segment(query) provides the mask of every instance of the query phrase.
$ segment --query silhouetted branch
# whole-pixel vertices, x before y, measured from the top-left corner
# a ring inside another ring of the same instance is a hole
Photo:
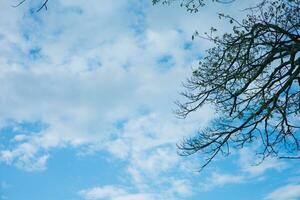
[[[44,0],[42,4],[37,10],[37,12],[41,11],[44,7],[46,11],[48,9],[47,4],[49,0]],[[22,5],[22,4],[26,2],[26,0],[24,0],[20,1],[18,4],[11,6],[14,7],[18,7]]]
[[[185,140],[178,146],[181,155],[187,156],[199,152],[206,158],[202,167],[207,166],[218,154],[228,155],[230,148],[241,148],[254,141],[258,141],[261,145],[259,155],[264,159],[271,155],[280,158],[299,158],[300,144],[300,136],[297,132],[300,128],[300,86],[299,82],[300,76],[300,0],[276,0],[274,1],[265,1],[257,6],[249,8],[251,14],[245,19],[240,22],[229,16],[220,13],[221,18],[227,19],[233,26],[233,33],[226,33],[220,38],[213,35],[216,29],[212,28],[211,33],[201,37],[197,31],[193,37],[200,37],[212,41],[216,46],[207,51],[207,56],[200,62],[200,66],[194,71],[192,76],[184,86],[188,89],[182,94],[188,100],[183,103],[177,103],[179,107],[177,114],[184,118],[191,113],[196,111],[205,104],[213,104],[221,117],[217,118],[208,128],[200,132],[194,137]]]

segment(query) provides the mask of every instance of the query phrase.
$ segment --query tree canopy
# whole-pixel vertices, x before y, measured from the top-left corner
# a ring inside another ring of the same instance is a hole
[[[193,137],[185,140],[179,146],[181,156],[199,153],[205,157],[204,167],[214,159],[218,154],[226,155],[230,153],[231,148],[241,148],[248,144],[258,143],[257,152],[262,160],[269,156],[273,156],[281,158],[299,158],[300,148],[299,144],[300,112],[300,0],[275,0],[273,1],[265,1],[254,7],[248,8],[249,14],[241,22],[227,15],[219,14],[220,18],[228,19],[233,26],[233,33],[225,33],[222,37],[212,36],[216,29],[212,28],[212,34],[207,34],[203,37],[211,41],[216,45],[207,51],[207,55],[200,61],[199,65],[185,85],[186,91],[182,93],[186,98],[185,102],[178,103],[179,107],[178,114],[184,117],[197,110],[206,103],[215,106],[217,117],[207,128]],[[193,37],[202,37],[197,31]]]
[[[180,2],[180,6],[183,7],[184,7],[190,12],[198,12],[200,7],[206,6],[205,5],[205,0],[152,0],[152,2],[154,5],[158,3],[167,4],[171,4],[173,2]],[[231,3],[235,1],[236,0],[211,0],[212,2],[227,3]]]

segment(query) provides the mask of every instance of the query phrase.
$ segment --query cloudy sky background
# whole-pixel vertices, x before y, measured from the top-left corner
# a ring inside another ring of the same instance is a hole
[[[213,109],[207,106],[183,120],[177,118],[172,111],[177,108],[173,101],[183,98],[178,93],[183,90],[182,84],[190,75],[192,71],[211,44],[203,40],[191,40],[191,36],[196,29],[201,33],[208,31],[212,25],[222,31],[230,30],[229,23],[218,20],[217,12],[229,13],[239,18],[244,14],[241,9],[254,2],[238,1],[230,5],[210,4],[203,8],[196,14],[190,14],[176,4],[169,6],[152,6],[150,0],[97,0],[86,1],[78,0],[50,0],[48,6],[48,11],[35,12],[40,5],[40,1],[29,1],[17,8],[12,8],[16,1],[0,1],[0,192],[0,200],[7,200],[169,200],[220,199],[241,200],[253,199],[270,200],[300,200],[300,170],[298,161],[286,161],[269,159],[259,166],[255,166],[255,151],[250,146],[240,151],[234,151],[230,157],[225,159],[219,158],[199,174],[199,157],[181,157],[177,155],[176,143],[187,137],[194,135],[201,127],[205,127],[214,114]]]

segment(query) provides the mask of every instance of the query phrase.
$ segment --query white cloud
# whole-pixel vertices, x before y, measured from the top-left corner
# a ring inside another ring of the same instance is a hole
[[[133,192],[131,193],[124,188],[119,187],[115,186],[104,186],[102,187],[97,187],[79,191],[79,193],[78,193],[83,199],[88,200],[148,200],[161,199],[158,195],[147,193],[135,193]]]
[[[85,190],[82,190],[78,193],[85,199],[90,200],[107,199],[113,199],[117,198],[126,194],[126,191],[123,189],[117,187],[109,186],[105,186],[103,187],[97,187]]]
[[[193,190],[190,181],[186,180],[178,179],[174,180],[170,180],[171,184],[170,188],[167,192],[171,194],[176,194],[181,196],[184,197],[192,196],[193,192]]]
[[[300,185],[292,184],[290,184],[276,189],[265,197],[264,199],[267,200],[296,200],[300,198]]]
[[[184,179],[181,160],[176,153],[175,144],[185,137],[195,133],[212,118],[213,112],[210,107],[205,107],[184,120],[176,119],[173,114],[174,102],[179,97],[178,92],[182,89],[181,84],[189,75],[195,60],[209,44],[203,42],[191,50],[184,50],[183,46],[190,41],[192,32],[200,26],[199,33],[208,30],[211,24],[218,23],[211,15],[211,10],[205,10],[195,16],[187,14],[185,10],[178,7],[144,7],[142,1],[95,1],[63,0],[50,4],[47,12],[29,14],[27,4],[15,10],[5,9],[1,10],[0,28],[0,46],[5,47],[0,49],[0,125],[4,128],[7,119],[19,122],[31,122],[40,121],[48,125],[37,134],[23,133],[14,136],[9,145],[0,147],[0,161],[29,171],[46,169],[52,149],[67,147],[78,148],[79,154],[92,153],[100,151],[108,151],[116,158],[126,160],[128,164],[123,170],[129,174],[129,185],[140,191],[130,193],[127,188],[111,186],[97,187],[81,191],[80,195],[86,199],[142,200],[157,199],[151,187],[163,186],[162,196],[166,199],[175,199],[174,195],[187,196],[192,191],[190,182]],[[242,182],[243,177],[225,174],[212,174],[213,181],[208,183],[209,187]],[[158,64],[157,60],[164,55],[172,56],[172,64],[168,67]],[[133,12],[136,7],[143,13],[140,18]],[[167,174],[171,171],[182,175],[182,177],[173,177]],[[32,49],[40,49],[36,59],[32,54]],[[208,21],[204,24],[197,25],[199,17]],[[0,6],[10,8],[10,4],[1,1]],[[253,173],[261,173],[266,170],[252,169]],[[138,32],[133,26],[142,27],[143,31]],[[120,120],[123,124],[118,128]]]
[[[153,152],[149,153],[149,152],[134,154],[133,155],[132,161],[132,165],[139,169],[143,170],[142,171],[150,176],[152,176],[159,173],[167,170],[174,167],[177,162],[178,164],[178,157],[176,154],[176,150],[173,148],[156,148]]]
[[[125,2],[121,1],[86,2],[82,1],[58,1],[56,5],[52,4],[47,12],[32,16],[27,14],[26,5],[17,11],[24,14],[10,17],[12,12],[5,13],[5,18],[11,19],[11,30],[7,32],[0,29],[0,45],[7,49],[0,49],[0,92],[3,98],[0,99],[0,127],[10,126],[5,121],[9,119],[18,122],[34,122],[39,121],[47,125],[37,133],[24,132],[20,131],[9,140],[9,145],[0,147],[0,161],[28,171],[47,169],[47,161],[51,156],[51,150],[68,147],[78,149],[78,154],[82,155],[104,151],[110,152],[115,158],[125,160],[128,164],[124,166],[126,185],[97,187],[79,191],[80,196],[89,200],[103,199],[124,200],[151,200],[155,199],[172,200],[188,196],[192,193],[192,186],[181,169],[181,161],[176,152],[176,145],[182,138],[194,133],[213,116],[211,108],[205,107],[185,120],[176,119],[172,111],[175,106],[173,102],[179,97],[178,92],[182,89],[181,84],[190,74],[192,64],[198,53],[182,49],[184,44],[190,41],[190,33],[185,31],[180,27],[169,27],[168,22],[154,27],[148,10],[141,23],[145,23],[144,30],[139,34],[131,28],[131,22],[138,21],[130,6],[136,6],[140,1]],[[173,57],[171,65],[166,66],[158,64],[158,59],[166,55]],[[36,48],[40,50],[37,58],[33,58],[29,51]],[[9,26],[4,20],[0,20],[0,27]],[[170,175],[170,171],[182,174],[180,177]],[[159,197],[156,191],[160,191]]]
[[[238,184],[242,183],[246,181],[246,177],[245,177],[241,175],[236,175],[221,173],[213,172],[209,178],[208,177],[207,181],[201,184],[200,185],[200,189],[203,191],[208,191],[213,189],[216,187],[220,187],[231,184]]]
[[[27,138],[28,137],[24,134],[18,134],[20,135],[16,135],[13,139],[14,141],[19,142],[25,141]]]
[[[191,195],[191,191],[190,186],[188,181],[184,180],[172,180],[171,184],[168,190],[164,191],[158,188],[154,190],[154,188],[138,191],[134,191],[130,188],[121,186],[110,185],[102,186],[86,189],[80,190],[77,194],[86,200],[156,200],[154,199],[163,200],[171,200],[178,199],[178,195],[182,197],[186,197]]]
[[[284,169],[287,167],[286,163],[282,161],[275,158],[269,157],[268,157],[262,162],[261,163],[255,152],[255,150],[251,148],[244,148],[240,150],[239,155],[240,156],[239,163],[240,167],[243,172],[248,173],[253,176],[257,176],[262,175],[268,170],[274,170],[279,171]]]
[[[187,25],[181,22],[177,27],[171,25],[169,20],[163,23],[153,18],[158,9],[170,9],[165,7],[154,7],[141,6],[142,2],[138,1],[105,1],[100,4],[96,2],[70,1],[62,1],[49,5],[49,11],[28,15],[29,4],[19,7],[17,12],[6,12],[2,14],[11,21],[8,25],[7,20],[0,20],[0,26],[8,27],[1,30],[1,36],[0,43],[7,48],[0,50],[0,74],[1,94],[4,98],[0,99],[0,123],[4,123],[5,119],[12,119],[18,122],[23,121],[41,121],[49,126],[38,135],[26,136],[21,134],[15,137],[15,141],[31,147],[38,153],[30,153],[19,144],[2,149],[2,159],[8,163],[15,164],[22,155],[29,153],[30,160],[34,161],[33,156],[41,156],[45,150],[67,146],[77,147],[83,145],[89,145],[88,151],[98,151],[103,149],[103,145],[116,156],[123,159],[138,157],[145,151],[160,145],[171,144],[173,145],[185,136],[195,132],[201,125],[197,121],[207,121],[213,115],[209,109],[204,109],[196,115],[199,119],[182,122],[175,120],[171,110],[176,106],[172,103],[177,99],[181,84],[190,73],[190,67],[197,52],[183,50],[183,45],[190,40],[190,33],[186,31]],[[165,69],[157,63],[157,59],[165,54],[172,55],[174,62],[170,69]],[[35,48],[40,49],[41,58],[35,59],[30,59],[30,51]],[[118,130],[115,125],[118,120],[128,120],[124,126],[124,130]],[[138,34],[132,29],[132,25],[143,26],[145,30]],[[135,8],[145,14],[139,19],[133,12]],[[181,15],[187,19],[195,19],[182,10]],[[149,155],[148,161],[155,162],[160,159]],[[12,153],[14,157],[7,161],[8,152]],[[117,135],[118,139],[111,139],[113,135]],[[144,109],[147,114],[140,114]]]
[[[6,150],[0,151],[0,161],[2,161],[6,163],[7,164],[15,164],[17,168],[23,169],[29,171],[33,171],[42,170],[46,169],[46,164],[49,157],[49,155],[47,154],[39,154],[37,148],[27,143],[20,144],[16,149],[12,150]]]

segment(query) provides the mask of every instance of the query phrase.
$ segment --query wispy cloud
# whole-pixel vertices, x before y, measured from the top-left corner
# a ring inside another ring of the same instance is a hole
[[[88,200],[151,200],[155,199],[162,200],[173,200],[178,198],[173,194],[190,194],[190,190],[186,188],[188,187],[184,181],[174,181],[172,185],[172,188],[167,191],[164,193],[160,193],[156,191],[140,192],[135,191],[131,191],[128,187],[114,186],[108,186],[96,187],[82,190],[78,192],[78,195],[82,197],[83,199]]]
[[[240,167],[242,171],[251,175],[252,176],[258,176],[263,175],[266,171],[271,170],[281,171],[287,167],[287,165],[284,161],[276,159],[277,158],[269,157],[265,158],[263,162],[262,163],[258,155],[256,154],[254,149],[245,147],[239,151],[239,158],[240,156],[239,163]]]
[[[92,155],[101,152],[109,153],[110,159],[125,162],[120,170],[125,176],[117,180],[117,184],[82,189],[78,194],[83,198],[89,200],[105,199],[122,200],[184,199],[198,190],[199,180],[190,180],[190,171],[184,169],[182,158],[177,155],[175,144],[184,138],[193,135],[213,117],[213,110],[209,107],[204,107],[184,120],[177,119],[172,112],[175,106],[173,102],[180,97],[177,93],[182,90],[181,84],[189,75],[198,58],[204,54],[204,50],[211,45],[206,41],[191,41],[191,35],[196,28],[200,33],[208,30],[214,23],[218,29],[230,29],[222,25],[215,15],[216,11],[224,9],[218,3],[195,15],[187,14],[185,10],[177,6],[165,7],[151,7],[151,2],[134,0],[126,1],[101,1],[59,0],[49,4],[48,12],[33,13],[30,8],[35,5],[29,3],[15,10],[1,9],[0,28],[0,94],[0,127],[3,132],[8,127],[19,131],[13,131],[0,146],[0,163],[29,171],[47,170],[47,162],[52,156],[52,151],[65,148],[72,148],[79,156]],[[253,159],[246,150],[241,152],[240,167],[242,172],[230,173],[215,172],[210,175],[199,192],[208,191],[216,187],[224,187],[230,184],[241,184],[248,180],[247,175],[260,176],[270,169],[282,170],[286,166],[281,162],[271,160],[258,166],[251,166]],[[46,125],[34,130],[19,129],[18,123],[35,124],[36,121]],[[12,8],[9,1],[0,1],[0,7]],[[228,12],[236,13],[236,7],[229,5]],[[205,23],[199,23],[199,19],[205,19]]]
[[[296,200],[300,198],[300,185],[298,184],[289,184],[276,189],[269,194],[263,199],[267,200]]]
[[[220,187],[231,184],[238,184],[242,183],[246,181],[246,177],[241,175],[237,175],[222,173],[213,172],[208,178],[207,181],[201,184],[200,185],[200,189],[203,191],[207,191],[217,188],[215,187]]]
[[[25,143],[20,145],[16,148],[12,150],[2,150],[0,153],[0,161],[2,161],[6,163],[7,164],[13,164],[19,168],[22,169],[29,171],[34,171],[38,170],[38,171],[46,169],[46,164],[49,157],[49,155],[47,154],[42,154],[42,155],[38,152],[38,148],[28,143]]]

